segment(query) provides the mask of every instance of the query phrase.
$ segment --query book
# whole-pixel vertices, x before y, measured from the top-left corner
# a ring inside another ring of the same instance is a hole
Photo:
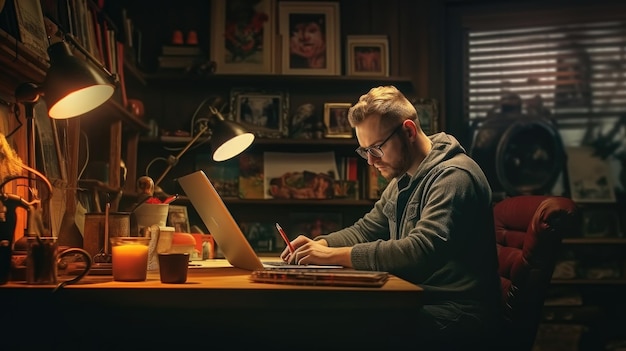
[[[387,186],[388,182],[380,173],[374,166],[368,165],[367,188],[367,199],[379,199],[382,193]]]

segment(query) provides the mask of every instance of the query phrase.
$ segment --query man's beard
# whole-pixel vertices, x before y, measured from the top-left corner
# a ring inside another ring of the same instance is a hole
[[[391,181],[394,178],[400,177],[406,173],[409,169],[411,165],[411,161],[408,156],[409,154],[409,144],[407,140],[403,135],[399,135],[401,142],[401,148],[400,153],[406,156],[401,158],[399,164],[395,165],[391,168],[392,172],[386,176],[382,175],[387,181]]]

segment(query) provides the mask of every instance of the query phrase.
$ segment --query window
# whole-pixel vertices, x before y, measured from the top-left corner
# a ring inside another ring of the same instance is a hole
[[[466,118],[472,123],[477,123],[491,115],[509,111],[530,114],[547,114],[556,121],[565,146],[581,145],[600,135],[612,136],[613,140],[625,139],[626,111],[626,21],[604,22],[498,30],[469,30],[467,40],[467,50]]]

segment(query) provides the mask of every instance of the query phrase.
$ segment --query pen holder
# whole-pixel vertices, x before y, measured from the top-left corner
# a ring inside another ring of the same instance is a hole
[[[136,208],[133,213],[134,213],[137,223],[139,229],[156,225],[161,227],[166,226],[167,219],[169,210],[169,204],[157,204],[145,203]]]

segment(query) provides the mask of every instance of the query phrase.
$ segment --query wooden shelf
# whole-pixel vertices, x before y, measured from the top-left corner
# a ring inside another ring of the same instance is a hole
[[[42,83],[49,65],[46,60],[35,53],[5,31],[0,28],[0,65],[3,68],[0,70],[1,92],[12,97],[15,92],[15,88],[21,84],[27,82],[32,82],[38,84]]]
[[[352,146],[357,147],[359,142],[354,138],[335,138],[313,139],[276,138],[255,138],[253,145],[292,146],[310,146],[314,145],[325,146]],[[147,144],[170,145],[174,146],[177,145],[183,146],[189,142],[193,137],[161,136],[162,137],[140,137],[140,142]],[[195,143],[198,144],[203,143],[207,141],[207,138],[201,138]]]
[[[626,285],[626,278],[619,279],[553,279],[550,284],[559,285]]]
[[[228,197],[224,197],[223,200],[226,205],[260,205],[264,206],[269,205],[309,206],[366,206],[371,207],[376,200],[364,199],[357,200],[353,199],[326,199],[322,200],[314,199],[309,200],[303,199],[244,199]],[[189,199],[185,196],[180,196],[176,201],[177,204],[190,204]]]
[[[375,200],[361,199],[363,200],[347,199],[335,199],[319,200],[313,199],[309,200],[303,199],[250,199],[228,198],[223,199],[226,204],[241,205],[273,205],[308,206],[372,206]]]
[[[300,84],[304,81],[318,83],[330,83],[343,86],[365,84],[369,85],[376,84],[389,84],[412,85],[412,80],[408,77],[399,76],[381,77],[345,76],[319,76],[274,74],[270,75],[230,75],[220,74],[202,76],[192,75],[187,75],[183,73],[168,73],[144,73],[143,76],[146,82],[151,85],[166,84],[182,84],[186,85],[202,83],[213,85],[217,84],[230,85],[248,85],[252,84],[256,85],[271,82],[283,84],[295,83]]]
[[[610,237],[605,238],[566,238],[562,240],[563,244],[570,245],[626,245],[626,238]]]

